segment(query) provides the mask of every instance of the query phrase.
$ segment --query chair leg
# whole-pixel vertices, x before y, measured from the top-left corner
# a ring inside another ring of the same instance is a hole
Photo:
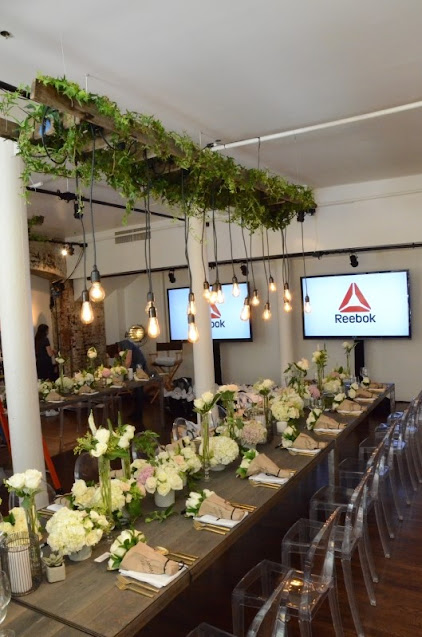
[[[386,558],[391,558],[391,552],[388,543],[382,518],[382,513],[380,505],[379,500],[376,500],[374,505],[376,521],[379,534],[384,554]]]
[[[406,482],[402,454],[398,452],[397,456],[397,460],[398,466],[400,479],[404,493],[405,497],[405,499],[406,503],[409,507],[411,503],[406,486]]]
[[[415,471],[417,482],[422,483],[422,479],[421,470],[419,462],[418,452],[417,447],[416,436],[413,436],[411,440],[411,445],[410,450],[412,458],[412,460]]]
[[[391,507],[388,506],[388,497],[386,481],[384,478],[380,485],[380,489],[379,494],[381,504],[388,533],[390,538],[393,539],[395,538],[395,534],[393,526],[393,520],[391,512]]]
[[[376,601],[375,594],[371,577],[370,571],[367,560],[366,549],[361,538],[358,542],[358,548],[359,558],[364,579],[366,590],[367,588],[368,597],[371,605],[374,606],[376,605]]]
[[[373,555],[368,532],[367,521],[363,526],[363,539],[366,556],[367,562],[370,572],[372,580],[375,584],[379,582],[379,577],[376,571]]]
[[[352,578],[351,563],[350,559],[343,559],[341,560],[347,595],[352,616],[356,631],[358,637],[365,637],[358,610],[355,597]]]
[[[344,635],[342,624],[337,592],[336,586],[334,586],[329,590],[328,597],[329,603],[333,624],[334,629],[336,637],[343,637]]]
[[[59,424],[59,451],[62,452],[63,448],[63,439],[64,419],[64,411],[63,409],[59,409],[60,413]]]
[[[300,633],[301,637],[312,637],[312,633],[311,624],[309,620],[307,620],[299,619],[299,623]]]
[[[399,521],[403,521],[403,515],[401,511],[398,495],[397,487],[395,477],[395,473],[394,466],[392,469],[390,466],[389,477],[391,490],[394,504]]]
[[[413,460],[411,452],[409,448],[409,443],[408,443],[406,448],[403,453],[405,458],[411,486],[413,490],[413,491],[417,491],[417,484],[415,476],[415,471],[413,463]]]
[[[233,633],[235,637],[244,637],[245,633],[244,611],[244,607],[240,600],[233,597],[232,600],[232,615],[233,629]]]

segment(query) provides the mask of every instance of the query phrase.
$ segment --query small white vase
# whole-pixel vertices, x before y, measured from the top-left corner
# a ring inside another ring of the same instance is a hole
[[[213,465],[210,466],[210,470],[215,471],[221,471],[225,469],[226,467],[227,466],[221,463],[219,463],[213,466]]]
[[[92,547],[88,546],[84,546],[79,551],[72,553],[68,556],[71,561],[82,561],[89,558],[91,556],[92,552]]]
[[[282,433],[283,433],[286,428],[288,424],[288,422],[286,421],[277,421],[276,425],[277,429],[277,433],[281,434]]]
[[[59,566],[48,566],[46,565],[45,569],[47,581],[50,583],[54,583],[56,582],[65,580],[66,574],[65,568],[65,564],[63,563]]]
[[[160,508],[167,508],[173,504],[175,503],[175,492],[174,490],[170,490],[168,494],[164,496],[165,495],[162,495],[157,492],[154,493],[154,497],[155,505]]]

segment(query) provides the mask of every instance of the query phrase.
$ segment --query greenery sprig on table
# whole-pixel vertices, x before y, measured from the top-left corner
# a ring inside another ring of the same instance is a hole
[[[232,211],[231,219],[252,230],[263,227],[277,231],[287,226],[299,211],[309,211],[316,207],[312,192],[307,186],[292,184],[282,178],[261,170],[247,170],[231,159],[207,148],[202,149],[193,142],[189,136],[167,131],[159,120],[150,115],[120,110],[116,103],[106,97],[91,93],[65,78],[56,78],[40,75],[35,86],[53,88],[56,93],[55,102],[65,113],[40,103],[28,101],[22,105],[22,88],[17,92],[3,95],[0,104],[0,112],[12,119],[18,105],[25,117],[17,119],[19,151],[24,161],[23,182],[28,185],[33,172],[69,178],[79,177],[82,185],[90,183],[92,167],[92,146],[96,146],[94,180],[105,181],[125,198],[128,214],[138,200],[142,199],[148,188],[152,197],[164,201],[172,207],[180,206],[190,215],[202,216],[202,210],[226,210],[230,204]],[[97,114],[95,122],[103,124],[94,126],[84,114]],[[183,182],[177,174],[182,169],[185,175]]]

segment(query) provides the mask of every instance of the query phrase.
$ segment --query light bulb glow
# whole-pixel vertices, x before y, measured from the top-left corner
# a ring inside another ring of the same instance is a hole
[[[292,306],[289,300],[284,300],[284,304],[283,308],[285,312],[289,312],[292,311]]]
[[[203,297],[205,300],[209,302],[210,300],[210,294],[211,296],[210,287],[208,281],[205,280],[203,284]]]
[[[268,301],[265,305],[263,315],[263,319],[265,320],[269,320],[271,317],[271,313],[270,304]]]
[[[199,338],[199,334],[198,329],[196,325],[194,316],[189,314],[188,319],[188,341],[192,343],[194,343],[198,342]]]
[[[239,297],[240,293],[240,289],[237,278],[236,276],[233,276],[232,281],[232,296],[236,298]]]
[[[216,302],[219,304],[223,304],[225,300],[224,294],[222,290],[221,286],[219,283],[219,288],[217,292],[217,297]]]
[[[93,323],[94,317],[93,309],[89,298],[88,291],[85,289],[82,293],[82,302],[80,318],[82,323],[86,325]]]
[[[254,306],[258,306],[260,303],[260,301],[257,289],[254,289],[253,292],[253,296],[251,302],[252,305]]]
[[[92,302],[100,302],[104,300],[105,296],[105,291],[100,282],[94,282],[91,286],[89,292],[89,297]]]
[[[277,290],[277,287],[273,277],[271,275],[269,278],[269,291],[274,292],[278,291]]]
[[[241,311],[240,318],[241,320],[246,321],[250,319],[250,308],[249,297],[245,297],[244,303],[243,307]]]
[[[304,312],[309,314],[310,313],[312,312],[312,309],[309,296],[307,294],[305,297],[304,308]]]
[[[209,300],[210,304],[215,304],[217,301],[217,291],[216,286],[214,283],[210,292],[210,296]]]
[[[63,256],[67,256],[69,254],[68,251],[67,247],[66,246],[62,246],[64,247],[61,250],[61,255]]]
[[[292,300],[292,296],[290,291],[288,282],[287,281],[284,285],[284,299],[289,302]]]
[[[196,315],[196,309],[195,296],[193,292],[189,292],[187,311],[187,315]]]
[[[160,334],[160,329],[156,309],[153,304],[148,311],[148,320],[147,331],[148,335],[152,338],[157,338]]]

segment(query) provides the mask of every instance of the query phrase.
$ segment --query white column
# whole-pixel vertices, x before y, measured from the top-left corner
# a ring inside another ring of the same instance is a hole
[[[294,360],[293,339],[293,315],[297,313],[299,308],[297,306],[290,312],[285,312],[283,308],[283,288],[282,265],[282,260],[276,260],[276,272],[277,294],[279,304],[279,332],[280,354],[280,371],[281,381],[284,377],[284,371],[290,362]]]
[[[22,472],[30,468],[37,469],[45,474],[37,384],[34,344],[34,334],[32,322],[28,232],[25,200],[22,196],[22,182],[20,178],[22,170],[22,161],[15,153],[15,146],[13,142],[0,139],[0,253],[1,257],[0,276],[0,317],[2,344],[13,467],[14,472]]]
[[[190,217],[189,226],[188,251],[192,275],[192,289],[195,295],[197,311],[195,318],[199,333],[199,341],[193,345],[194,377],[195,393],[197,397],[206,391],[213,391],[215,382],[213,351],[211,329],[210,312],[209,305],[202,296],[203,290],[204,275],[203,271],[201,239],[202,231],[202,219]],[[208,266],[207,248],[205,244],[204,249],[204,260],[208,272]]]

